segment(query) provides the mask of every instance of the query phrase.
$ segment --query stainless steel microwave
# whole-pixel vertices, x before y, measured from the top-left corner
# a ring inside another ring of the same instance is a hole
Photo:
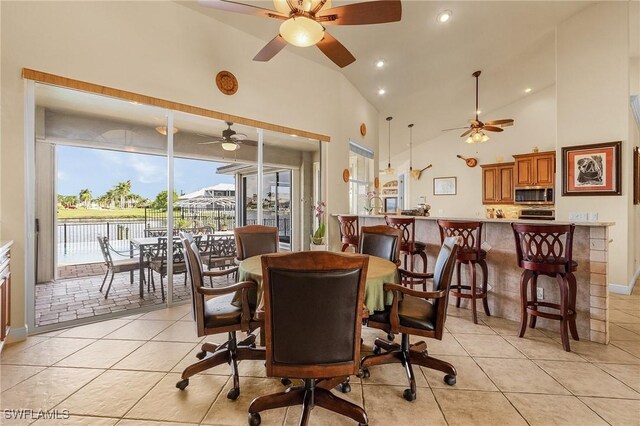
[[[514,203],[518,204],[554,204],[554,187],[521,187],[515,189]]]

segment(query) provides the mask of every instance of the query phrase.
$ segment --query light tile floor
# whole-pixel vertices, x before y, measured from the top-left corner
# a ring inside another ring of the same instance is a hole
[[[608,346],[587,342],[572,342],[573,353],[563,352],[558,333],[528,330],[526,338],[517,338],[517,323],[484,315],[480,326],[472,324],[469,311],[450,308],[446,333],[442,341],[427,340],[431,354],[453,363],[459,371],[457,385],[450,387],[444,384],[442,374],[423,368],[416,368],[418,389],[416,401],[408,402],[401,397],[407,382],[400,364],[372,368],[370,379],[352,378],[352,393],[343,396],[365,406],[371,425],[521,425],[640,425],[640,290],[630,296],[611,295],[612,343]],[[2,424],[29,424],[34,420],[8,420],[6,410],[25,408],[69,410],[71,418],[54,423],[61,425],[154,425],[165,424],[246,425],[247,408],[252,398],[283,389],[278,379],[266,378],[262,361],[244,361],[240,363],[241,395],[237,401],[227,400],[226,394],[231,385],[228,366],[223,365],[193,377],[183,393],[174,387],[181,370],[194,361],[202,339],[196,338],[188,304],[176,307],[29,337],[26,341],[6,346],[2,353],[0,368]],[[300,407],[273,410],[262,414],[263,425],[297,425]],[[312,413],[311,423],[315,425],[351,424],[350,420],[316,407]],[[374,337],[383,335],[380,331],[364,328],[364,350],[370,350]],[[220,342],[226,337],[218,334],[208,339]]]

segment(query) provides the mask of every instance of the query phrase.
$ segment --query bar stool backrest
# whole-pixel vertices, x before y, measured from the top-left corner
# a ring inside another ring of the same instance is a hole
[[[572,251],[573,235],[575,228],[575,224],[563,225],[534,224],[522,223],[512,223],[516,246],[518,265],[522,268],[550,274],[571,272],[572,266]]]
[[[415,218],[411,217],[393,217],[385,216],[385,220],[388,225],[400,230],[402,232],[402,236],[400,246],[400,250],[404,252],[411,252],[415,250]]]
[[[340,232],[341,242],[344,244],[350,244],[357,245],[359,241],[359,237],[358,233],[359,227],[359,220],[357,215],[338,215],[338,218],[340,226]]]
[[[465,254],[473,254],[479,258],[482,252],[481,248],[482,222],[468,221],[454,221],[438,220],[439,230],[440,230],[441,242],[444,243],[446,237],[459,236],[462,240],[461,250],[458,253],[458,257],[464,257]]]

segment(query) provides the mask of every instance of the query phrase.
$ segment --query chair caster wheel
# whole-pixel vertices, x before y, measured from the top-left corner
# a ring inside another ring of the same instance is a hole
[[[456,384],[456,376],[452,375],[445,375],[444,380],[444,382],[448,385],[452,386]]]
[[[394,338],[394,334],[392,333],[388,333],[387,337],[390,342],[393,342]]]
[[[180,381],[179,380],[176,384],[176,387],[181,390],[183,390],[187,387],[189,383],[189,379],[184,379]]]
[[[231,400],[235,400],[239,397],[240,393],[240,392],[239,388],[232,388],[227,394],[227,398]]]
[[[412,390],[409,389],[405,389],[405,390],[403,393],[403,398],[408,401],[414,401],[416,398],[416,393],[410,391]]]
[[[369,372],[368,368],[363,368],[360,373],[359,376],[362,378],[369,378],[370,376],[370,370]]]
[[[338,390],[343,393],[347,393],[351,392],[351,387],[349,383],[343,383],[337,386]]]
[[[206,355],[206,351],[201,351],[196,354],[196,358],[200,360],[204,359]]]
[[[374,346],[373,350],[373,354],[378,355],[381,353],[381,348],[378,346]]]
[[[368,426],[368,423],[359,423],[358,426]]]
[[[257,426],[261,424],[261,418],[259,413],[250,413],[248,417],[249,423],[250,426]]]
[[[291,381],[289,378],[281,378],[281,380],[280,380],[282,385],[287,386],[291,385],[292,382]]]

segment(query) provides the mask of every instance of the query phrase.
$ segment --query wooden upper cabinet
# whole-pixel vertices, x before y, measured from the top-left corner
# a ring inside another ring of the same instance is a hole
[[[554,186],[555,180],[555,150],[548,152],[534,153],[514,155],[515,161],[515,187],[532,186]]]
[[[509,204],[513,203],[514,195],[514,184],[513,180],[514,172],[514,163],[500,163],[496,164],[482,165],[483,183],[483,204]]]

